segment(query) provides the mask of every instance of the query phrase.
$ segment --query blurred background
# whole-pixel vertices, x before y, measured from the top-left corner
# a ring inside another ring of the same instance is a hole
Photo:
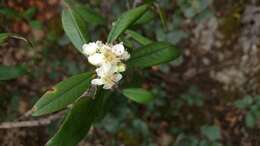
[[[91,131],[89,136],[82,141],[78,146],[226,146],[260,146],[260,98],[259,94],[260,82],[260,54],[259,47],[260,25],[260,0],[157,0],[157,6],[150,19],[146,23],[135,28],[140,33],[154,40],[161,41],[168,41],[183,49],[183,56],[168,64],[154,67],[139,75],[144,78],[143,87],[152,91],[157,96],[154,101],[146,105],[140,105],[129,101],[122,96],[114,100],[116,104],[102,122],[97,124]],[[62,9],[61,0],[0,0],[0,32],[10,32],[15,33],[31,41],[33,48],[23,41],[11,38],[1,43],[0,50],[0,65],[16,66],[12,69],[20,74],[16,79],[0,81],[0,146],[43,146],[46,142],[55,132],[62,116],[54,117],[49,116],[33,119],[27,112],[46,90],[60,81],[72,75],[89,70],[84,56],[80,55],[63,32],[60,15]],[[105,25],[90,25],[89,29],[91,33],[92,40],[101,40],[105,41],[112,23],[121,13],[138,5],[143,0],[80,0],[85,5],[104,16],[106,22]]]

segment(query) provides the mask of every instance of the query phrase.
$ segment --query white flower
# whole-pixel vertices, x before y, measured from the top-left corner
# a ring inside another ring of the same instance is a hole
[[[116,74],[111,74],[111,75],[98,78],[92,80],[91,83],[91,84],[96,85],[104,85],[103,88],[106,89],[111,89],[118,81],[122,79],[122,75],[118,73]]]
[[[116,71],[119,72],[124,72],[126,69],[126,65],[122,63],[118,64],[116,67]]]
[[[96,65],[101,65],[104,61],[104,55],[99,53],[96,53],[88,57],[89,64],[90,63],[93,65],[98,66]]]
[[[97,49],[98,49],[98,45],[96,43],[92,42],[91,43],[85,44],[84,44],[82,48],[83,50],[82,49],[83,54],[88,55],[94,55],[92,54],[96,53]]]
[[[110,44],[105,44],[100,41],[95,41],[97,42],[93,42],[86,44],[85,44],[81,47],[83,48],[82,52],[87,56],[88,60],[92,65],[97,66],[96,70],[95,70],[97,74],[97,78],[93,79],[90,84],[101,86],[102,84],[104,89],[111,89],[116,83],[122,79],[122,75],[120,73],[125,71],[126,70],[126,66],[122,61],[122,60],[126,60],[130,58],[130,55],[125,48],[122,42],[118,44],[114,45]]]
[[[103,85],[104,83],[102,79],[93,79],[91,82],[91,84],[96,85]]]
[[[125,51],[125,49],[122,43],[118,44],[117,44],[112,47],[112,52],[116,54],[117,56],[121,56]]]
[[[96,69],[96,72],[98,76],[102,77],[110,75],[116,72],[116,67],[113,65],[108,63],[104,63],[103,65],[102,63],[102,66]]]
[[[121,58],[124,60],[128,60],[130,58],[130,54],[126,51],[121,55]]]

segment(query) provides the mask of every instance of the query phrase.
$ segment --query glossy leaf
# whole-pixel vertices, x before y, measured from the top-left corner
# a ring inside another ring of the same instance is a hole
[[[153,41],[148,38],[147,38],[136,32],[131,30],[127,30],[126,33],[136,41],[142,45],[147,45],[153,42]]]
[[[76,48],[81,52],[82,48],[82,45],[88,41],[89,39],[87,28],[87,24],[85,22],[80,16],[78,13],[77,13],[71,8],[70,8],[68,4],[67,7],[63,10],[62,15],[62,24],[65,32],[68,37]]]
[[[81,139],[83,139],[88,132],[92,124],[96,118],[98,114],[100,106],[101,101],[102,103],[103,96],[101,96],[97,95],[94,100],[92,97],[82,98],[77,101],[73,106],[71,110],[67,115],[62,125],[59,130],[55,135],[53,138],[51,138],[47,144],[47,146],[76,146],[78,142],[79,143]]]
[[[84,20],[89,23],[92,24],[97,25],[104,24],[105,20],[100,14],[85,6],[79,5],[78,4],[75,8],[75,9],[77,12],[83,19]]]
[[[108,42],[110,43],[116,40],[120,35],[122,33],[131,25],[135,23],[146,11],[148,9],[149,5],[145,4],[146,5],[143,5],[128,11],[122,14],[117,20],[113,26],[112,29],[109,34],[108,38]]]
[[[123,90],[123,94],[130,99],[138,103],[147,103],[152,100],[154,99],[154,98],[151,92],[145,90],[140,88],[128,88]]]
[[[180,56],[181,52],[182,51],[171,44],[166,42],[156,42],[145,46],[141,47],[137,49],[132,52],[130,60],[127,62],[129,67],[137,67],[142,68],[149,67],[160,64],[165,63],[166,63],[175,59]]]
[[[147,10],[135,23],[134,25],[144,24],[149,22],[154,19],[156,15],[155,14],[153,11],[149,10]]]
[[[80,15],[83,20],[90,24],[98,25],[103,24],[104,24],[105,20],[104,17],[97,12],[92,9],[94,8],[91,8],[82,4],[75,2],[77,1],[71,0],[65,0],[65,1],[70,7],[72,9],[79,15]]]
[[[0,65],[0,80],[8,80],[16,78],[23,75],[27,73],[27,69],[23,66],[6,66]]]
[[[63,81],[59,83],[44,94],[40,99],[35,105],[33,109],[33,116],[37,116],[46,114],[54,112],[64,108],[68,105],[72,103],[84,93],[90,85],[90,82],[92,77],[92,73],[86,72],[88,73],[84,73],[77,75],[76,75]]]

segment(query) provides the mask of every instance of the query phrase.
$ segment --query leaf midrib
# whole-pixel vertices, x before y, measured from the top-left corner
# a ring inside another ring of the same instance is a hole
[[[38,111],[38,112],[43,110],[40,110],[40,108],[43,109],[45,109],[43,108],[51,104],[52,103],[57,101],[61,99],[60,97],[61,97],[68,92],[69,92],[76,87],[78,87],[76,85],[78,84],[79,87],[82,83],[83,85],[83,82],[87,81],[85,80],[78,82],[74,84],[73,85],[73,86],[64,92],[59,95],[57,95],[57,97],[53,100],[52,101],[45,104],[40,107],[39,106],[38,109],[39,108]],[[36,107],[37,109],[37,105]]]
[[[87,42],[87,40],[83,37],[85,36],[81,33],[80,29],[81,30],[79,27],[77,22],[74,17],[72,10],[72,8],[68,7],[69,14],[71,15],[72,19],[72,21],[76,27],[75,27],[77,32],[78,32],[81,39],[85,42]],[[80,50],[81,50],[81,49],[80,48]]]
[[[163,51],[158,49],[151,51],[152,52],[142,54],[135,57],[128,61],[131,62],[139,58],[141,58],[147,56],[151,54],[154,54],[156,52]],[[168,49],[172,47],[173,46],[169,46],[165,48],[161,48],[165,50],[166,49]],[[140,48],[139,47],[139,49],[140,49]]]

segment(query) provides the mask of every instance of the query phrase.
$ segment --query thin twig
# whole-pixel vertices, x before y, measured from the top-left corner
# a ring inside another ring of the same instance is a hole
[[[33,111],[32,109],[28,111],[18,118],[17,120],[20,120],[30,117]]]
[[[35,127],[39,126],[48,125],[54,121],[60,118],[63,114],[63,112],[59,112],[53,115],[51,115],[48,117],[42,118],[35,120],[22,121],[12,122],[4,122],[0,124],[0,129],[5,129],[16,128],[31,127]]]

